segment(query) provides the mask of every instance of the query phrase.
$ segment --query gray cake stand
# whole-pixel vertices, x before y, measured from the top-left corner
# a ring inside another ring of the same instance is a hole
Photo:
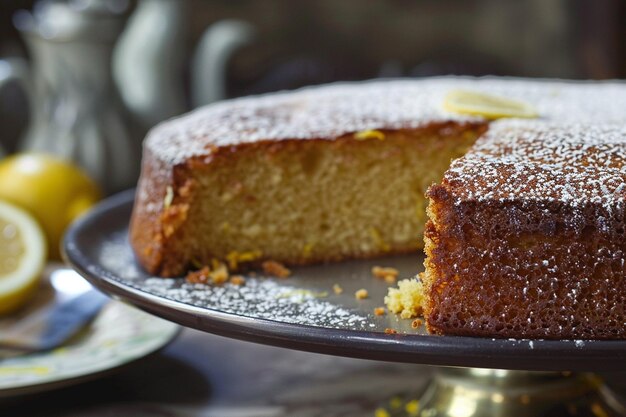
[[[392,266],[398,269],[401,277],[411,277],[421,268],[423,257],[418,255],[294,268],[292,276],[285,280],[248,274],[244,287],[227,284],[218,287],[190,284],[179,278],[165,279],[149,276],[136,262],[127,238],[134,191],[130,190],[107,199],[71,227],[64,239],[64,255],[67,262],[95,286],[107,294],[130,303],[150,313],[186,326],[232,338],[318,353],[376,360],[435,365],[438,371],[419,401],[419,409],[389,406],[385,411],[390,415],[451,416],[623,416],[626,411],[593,371],[626,371],[626,341],[530,340],[478,338],[429,335],[424,328],[412,329],[410,320],[402,320],[391,314],[380,316],[373,315],[374,308],[382,305],[388,284],[373,278],[370,271],[373,265]],[[357,301],[353,294],[360,288],[368,289],[369,299]],[[334,294],[333,285],[339,285],[344,291],[340,294]],[[385,329],[394,329],[397,334],[387,334]]]

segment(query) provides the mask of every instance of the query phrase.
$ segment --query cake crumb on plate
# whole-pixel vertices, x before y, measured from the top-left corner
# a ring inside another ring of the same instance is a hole
[[[388,267],[374,266],[372,269],[372,275],[376,278],[385,280],[388,283],[395,283],[399,274],[399,272],[396,268]]]
[[[275,261],[270,260],[262,263],[262,266],[264,273],[279,278],[287,278],[292,272],[282,264]]]
[[[365,289],[360,289],[355,292],[355,298],[359,300],[365,299],[369,297],[369,294],[367,290]]]
[[[400,314],[400,317],[407,319],[419,317],[423,312],[424,295],[422,282],[416,278],[402,280],[398,282],[398,288],[389,288],[387,297],[385,296],[384,301],[389,311],[396,314]]]

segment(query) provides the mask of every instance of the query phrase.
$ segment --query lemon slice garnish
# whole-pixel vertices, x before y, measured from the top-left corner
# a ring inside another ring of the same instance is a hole
[[[46,239],[40,226],[32,216],[23,210],[5,202],[0,202],[0,314],[9,313],[24,304],[37,288],[40,275],[43,269],[46,257]]]
[[[533,118],[538,117],[538,113],[530,104],[523,102],[479,92],[467,90],[454,90],[447,94],[444,100],[444,108],[448,111],[465,114],[481,116],[492,119],[509,117],[522,118]]]

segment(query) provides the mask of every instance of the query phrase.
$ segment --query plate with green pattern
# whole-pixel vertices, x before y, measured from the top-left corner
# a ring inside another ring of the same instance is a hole
[[[102,310],[92,323],[68,343],[54,350],[12,357],[0,360],[0,398],[21,395],[63,387],[98,377],[159,351],[176,337],[180,329],[177,325],[144,312],[118,301],[110,301]],[[59,269],[51,274],[64,275],[65,284],[71,280],[84,280],[71,270]],[[62,287],[47,286],[48,292],[59,293]]]

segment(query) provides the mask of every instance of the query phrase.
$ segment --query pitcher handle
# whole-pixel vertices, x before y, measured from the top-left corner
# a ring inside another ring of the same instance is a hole
[[[31,99],[33,91],[30,68],[26,60],[21,58],[5,58],[0,60],[0,91],[6,85],[12,81],[16,81],[24,91],[29,102],[29,105],[32,105]],[[5,154],[2,147],[2,143],[0,141],[0,157],[3,157]]]
[[[252,25],[245,21],[234,19],[226,19],[215,23],[206,29],[201,38],[192,59],[192,107],[199,107],[225,98],[225,87],[227,66],[234,52],[253,41],[256,31]]]

